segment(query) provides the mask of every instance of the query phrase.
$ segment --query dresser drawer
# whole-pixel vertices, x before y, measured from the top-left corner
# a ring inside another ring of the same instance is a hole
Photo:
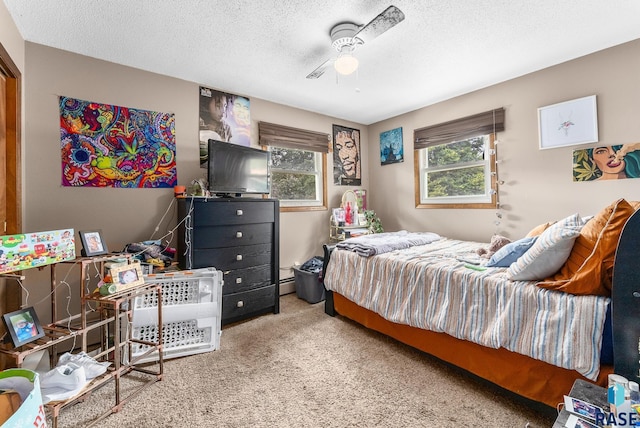
[[[272,259],[272,243],[250,245],[233,247],[209,249],[194,249],[193,254],[193,259],[194,267],[216,267],[216,269],[223,271],[247,268],[247,267],[270,264]]]
[[[222,300],[222,323],[234,322],[249,314],[257,314],[272,311],[277,312],[279,307],[276,301],[279,297],[276,293],[275,285],[270,285],[264,287],[244,292],[223,295]]]
[[[272,278],[271,265],[262,265],[243,269],[223,271],[224,277],[224,281],[223,294],[230,294],[265,286],[273,283]]]
[[[237,224],[258,223],[269,223],[274,221],[275,215],[275,207],[273,201],[260,202],[255,200],[251,201],[229,201],[219,200],[215,202],[199,202],[194,217],[194,227]]]
[[[261,223],[259,224],[252,224],[225,226],[214,226],[198,228],[193,234],[193,242],[194,250],[212,248],[219,248],[267,243],[271,243],[273,238],[273,224],[269,223]]]

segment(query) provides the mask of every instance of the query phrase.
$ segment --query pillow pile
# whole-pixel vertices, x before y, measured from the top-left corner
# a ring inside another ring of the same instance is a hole
[[[510,279],[515,280],[540,280],[556,273],[564,264],[571,252],[575,241],[584,225],[582,218],[577,213],[551,225],[545,230],[540,235],[529,249],[513,263],[509,267],[507,274]]]
[[[634,207],[623,199],[619,199],[602,210],[586,223],[580,232],[566,261],[558,273],[546,275],[544,281],[537,284],[543,288],[557,290],[578,295],[599,295],[610,296],[611,290],[611,277],[613,268],[615,253],[622,229],[627,220],[634,212]]]
[[[490,267],[508,267],[513,263],[527,251],[528,251],[535,242],[537,238],[537,236],[523,238],[514,242],[509,243],[496,251],[491,257],[485,266]]]

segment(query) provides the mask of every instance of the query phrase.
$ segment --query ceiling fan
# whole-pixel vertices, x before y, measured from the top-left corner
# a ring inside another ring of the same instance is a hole
[[[371,41],[404,20],[405,16],[403,12],[395,6],[390,6],[368,23],[362,26],[349,22],[341,23],[336,25],[331,29],[330,34],[332,45],[338,52],[338,56],[327,60],[313,71],[305,77],[308,79],[316,79],[322,76],[328,67],[333,64],[337,72],[344,75],[348,75],[354,72],[358,66],[358,60],[352,55],[358,45],[362,45]]]

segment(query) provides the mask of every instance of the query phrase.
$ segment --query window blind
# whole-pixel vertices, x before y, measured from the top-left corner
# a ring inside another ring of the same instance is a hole
[[[504,108],[500,108],[450,121],[414,130],[414,150],[416,150],[428,147],[465,139],[480,135],[490,134],[496,132],[504,131],[504,125],[505,113]]]
[[[319,152],[328,153],[330,138],[329,134],[306,130],[275,124],[264,122],[259,122],[259,145],[283,147],[295,149]]]

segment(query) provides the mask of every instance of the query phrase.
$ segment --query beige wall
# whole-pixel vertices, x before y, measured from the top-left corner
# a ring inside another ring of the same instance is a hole
[[[640,142],[640,40],[625,44],[399,116],[369,126],[369,159],[370,191],[373,195],[372,206],[380,216],[386,229],[429,230],[451,237],[487,242],[495,232],[517,239],[539,223],[564,217],[577,212],[583,215],[593,214],[621,196],[631,200],[640,200],[640,180],[633,179],[597,182],[572,182],[572,149],[593,146],[588,145],[542,150],[538,150],[537,108],[590,95],[597,95],[599,141],[606,145]],[[494,222],[497,218],[495,210],[416,209],[414,201],[413,130],[426,126],[497,108],[504,107],[506,111],[505,131],[499,134],[499,175],[506,183],[501,188],[500,199],[505,208],[502,223],[496,228]],[[405,163],[381,166],[379,159],[379,133],[397,127],[403,127]]]
[[[486,241],[495,231],[517,239],[538,223],[579,212],[588,216],[618,197],[640,200],[640,180],[625,180],[606,182],[576,183],[571,181],[571,147],[539,151],[537,137],[537,107],[593,94],[597,94],[600,141],[607,144],[620,144],[640,140],[640,123],[637,119],[640,105],[640,40],[607,50],[368,126],[364,126],[251,97],[252,144],[256,146],[257,124],[261,120],[329,133],[333,123],[361,129],[363,145],[363,187],[368,190],[369,206],[378,212],[387,230],[432,230],[447,236]],[[175,113],[179,184],[187,184],[204,173],[198,166],[197,104],[198,84],[142,71],[22,41],[4,5],[0,3],[0,40],[23,72],[24,224],[25,231],[67,228],[101,228],[110,249],[119,250],[127,243],[150,238],[166,210],[174,213],[172,191],[168,189],[87,189],[63,188],[60,184],[59,136],[57,96],[62,95],[131,107]],[[495,210],[428,210],[415,208],[412,139],[414,129],[497,107],[506,108],[506,131],[499,135],[500,178],[506,181],[500,193],[505,215],[500,226],[495,226]],[[281,214],[281,278],[291,277],[290,265],[321,253],[320,245],[328,239],[328,211]],[[405,163],[381,166],[379,159],[379,132],[403,126]],[[46,270],[42,272],[30,272],[26,285],[33,292],[29,302],[34,303],[49,292]],[[329,181],[329,206],[339,205],[341,195],[348,187],[335,186]],[[158,237],[177,222],[170,214],[153,237]],[[329,155],[328,171],[332,171],[332,161]]]
[[[160,237],[176,224],[173,189],[64,188],[60,183],[61,170],[58,96],[68,96],[86,100],[156,111],[173,112],[175,116],[178,182],[187,185],[194,179],[204,177],[205,170],[199,168],[198,121],[198,84],[147,72],[27,42],[26,47],[28,82],[24,89],[26,102],[24,146],[25,190],[24,231],[36,231],[66,228],[78,230],[101,228],[110,251],[120,250],[128,243]],[[293,276],[290,266],[321,253],[321,244],[327,242],[329,215],[327,210],[307,213],[281,213],[281,279]],[[331,134],[332,123],[361,128],[363,141],[368,140],[367,127],[253,98],[250,94],[242,94],[251,98],[252,145],[257,146],[258,121],[267,121]],[[344,188],[329,184],[330,203],[338,204]],[[170,214],[159,224],[167,209]],[[366,187],[368,177],[365,171],[363,179]],[[368,162],[365,150],[363,162]],[[331,171],[332,163],[329,158],[328,166]],[[154,234],[156,225],[160,230]]]

